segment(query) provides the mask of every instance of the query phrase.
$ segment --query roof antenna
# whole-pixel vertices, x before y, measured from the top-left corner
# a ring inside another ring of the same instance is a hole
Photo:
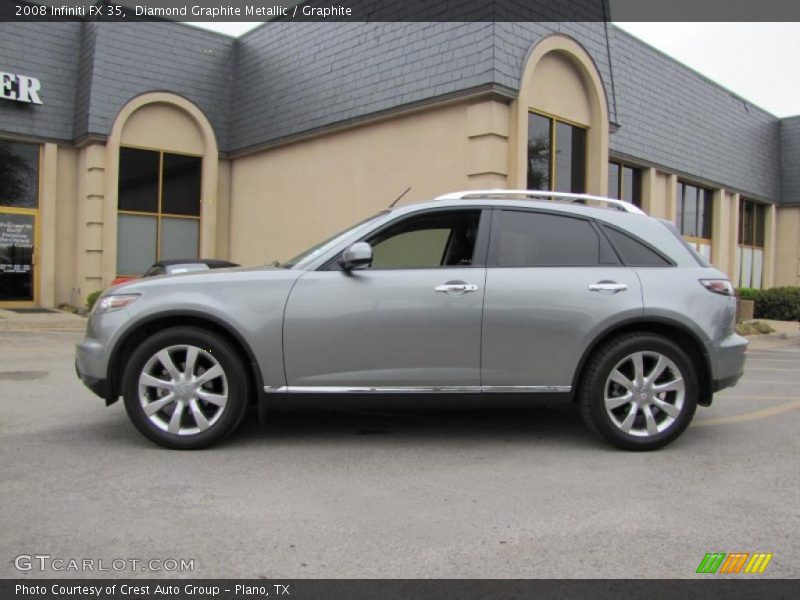
[[[400,200],[412,189],[409,186],[406,190],[391,203],[388,208],[393,208],[397,203]]]

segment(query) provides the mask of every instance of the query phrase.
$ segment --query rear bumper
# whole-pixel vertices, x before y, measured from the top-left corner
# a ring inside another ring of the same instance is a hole
[[[712,389],[713,393],[737,384],[743,373],[747,349],[749,343],[747,339],[735,333],[715,343],[711,357],[713,378]]]

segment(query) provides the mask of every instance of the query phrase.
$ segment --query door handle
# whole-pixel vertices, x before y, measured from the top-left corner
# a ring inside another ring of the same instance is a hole
[[[452,294],[460,294],[477,291],[478,286],[473,284],[459,283],[448,283],[444,284],[438,285],[433,289],[437,292]]]
[[[601,281],[588,286],[589,291],[612,294],[628,290],[628,285],[611,281]]]

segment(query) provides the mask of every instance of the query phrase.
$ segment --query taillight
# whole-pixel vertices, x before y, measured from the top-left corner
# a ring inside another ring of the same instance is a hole
[[[730,281],[726,279],[700,279],[699,281],[705,288],[711,292],[726,296],[734,296],[734,289]]]

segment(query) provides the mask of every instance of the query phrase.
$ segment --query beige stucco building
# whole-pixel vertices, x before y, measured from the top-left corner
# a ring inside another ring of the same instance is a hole
[[[0,24],[0,70],[8,83],[0,103],[0,165],[6,183],[0,183],[0,307],[81,305],[90,292],[107,287],[119,275],[140,275],[152,261],[162,258],[221,258],[248,265],[286,259],[344,227],[387,207],[402,194],[401,203],[424,200],[449,191],[481,188],[552,189],[615,196],[634,202],[651,215],[674,221],[691,243],[742,288],[800,284],[800,119],[777,119],[604,23],[581,26],[497,29],[441,27],[436,47],[425,46],[425,24],[331,25],[313,35],[301,26],[267,24],[238,40],[170,23],[110,24],[80,23],[16,25]],[[281,35],[309,48],[336,42],[342,56],[324,73],[304,70],[270,42],[277,27]],[[382,36],[381,53],[399,49],[416,58],[374,73],[374,63],[345,52],[352,36]],[[683,106],[657,86],[643,99],[630,79],[691,86],[694,98]],[[26,37],[38,35],[43,27],[56,43],[40,47],[35,61],[23,48]],[[500,64],[484,50],[513,38],[517,55]],[[21,98],[16,73],[36,80],[41,104]],[[441,53],[446,44],[468,38],[469,43]],[[673,136],[662,121],[667,113],[674,115]],[[693,134],[704,137],[698,148],[690,142]],[[72,43],[75,55],[62,51]]]

